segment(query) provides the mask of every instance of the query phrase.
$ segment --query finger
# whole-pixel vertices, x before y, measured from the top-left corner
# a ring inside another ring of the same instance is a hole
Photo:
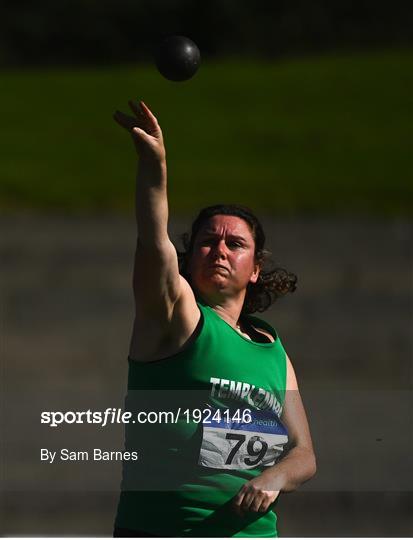
[[[257,494],[251,502],[250,506],[249,511],[254,512],[259,512],[261,507],[266,504],[266,499],[265,495],[259,495]]]
[[[243,513],[241,509],[241,504],[242,504],[245,493],[242,489],[233,499],[232,503],[234,510],[239,516],[243,516]]]
[[[250,511],[250,508],[253,503],[255,499],[258,495],[253,492],[249,492],[247,493],[246,493],[240,506],[242,511],[245,512]]]
[[[134,127],[132,130],[132,135],[136,137],[140,140],[147,142],[149,137],[147,133],[142,129],[138,127]]]
[[[261,512],[267,512],[275,503],[276,499],[277,499],[280,492],[278,491],[272,493],[274,495],[269,498],[264,498],[264,499],[258,511]]]
[[[137,121],[137,125],[146,131],[147,133],[156,137],[159,137],[160,128],[155,117],[154,117],[151,112],[151,116],[144,111],[139,104],[139,109],[134,102],[130,100],[128,103],[131,109],[136,117]]]
[[[238,492],[233,498],[233,504],[236,506],[240,506],[247,492],[245,488],[245,486],[242,486]]]
[[[141,118],[142,118],[143,114],[142,110],[140,108],[139,110],[137,106],[131,99],[130,101],[129,99],[128,104],[134,114],[138,119]]]
[[[116,122],[126,129],[131,130],[136,126],[136,121],[134,118],[119,111],[116,111],[113,117]]]
[[[146,117],[150,120],[153,125],[154,126],[158,126],[158,122],[157,119],[151,111],[143,101],[140,101],[139,104],[142,111]]]
[[[266,513],[268,510],[270,506],[270,503],[264,499],[258,509],[257,512],[264,513]]]

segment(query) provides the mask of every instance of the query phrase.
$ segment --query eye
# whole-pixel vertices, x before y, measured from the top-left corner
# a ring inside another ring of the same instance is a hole
[[[229,243],[228,241],[228,246],[232,248],[235,248],[242,247],[242,244],[240,242],[234,241],[230,241]]]
[[[201,239],[199,242],[200,245],[209,245],[213,243],[213,239],[207,238],[203,238],[205,239]]]

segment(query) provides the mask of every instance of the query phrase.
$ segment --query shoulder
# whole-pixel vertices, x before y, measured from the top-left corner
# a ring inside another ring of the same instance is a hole
[[[286,369],[287,367],[286,382],[287,390],[298,390],[298,384],[294,368],[290,359],[286,353]]]
[[[172,312],[166,320],[155,317],[151,314],[141,313],[137,313],[134,322],[132,336],[129,353],[130,358],[137,360],[145,359],[146,361],[158,359],[164,357],[170,356],[183,348],[198,329],[198,325],[201,318],[201,312],[195,299],[193,291],[187,281],[180,275],[181,285],[181,293],[178,299],[174,304]]]
[[[257,330],[263,333],[269,337],[273,338],[273,342],[279,340],[278,334],[274,327],[270,324],[264,320],[258,317],[249,314],[244,316],[250,324]]]

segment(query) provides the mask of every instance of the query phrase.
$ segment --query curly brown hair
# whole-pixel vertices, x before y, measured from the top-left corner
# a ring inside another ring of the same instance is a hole
[[[191,233],[185,233],[181,235],[184,251],[177,250],[180,273],[190,282],[190,277],[187,271],[187,265],[193,249],[195,237],[204,222],[215,215],[228,215],[240,217],[246,221],[250,227],[255,243],[255,260],[262,267],[257,282],[248,284],[242,311],[243,315],[266,311],[277,299],[296,290],[297,276],[281,267],[274,267],[268,270],[263,269],[271,262],[271,253],[264,248],[265,242],[265,233],[259,220],[248,207],[234,204],[219,204],[203,208],[192,224]]]

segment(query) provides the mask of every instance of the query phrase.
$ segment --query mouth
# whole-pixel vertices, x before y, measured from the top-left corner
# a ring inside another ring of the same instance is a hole
[[[210,265],[210,268],[217,269],[223,269],[227,271],[229,271],[228,268],[223,265],[218,264],[217,264]]]

